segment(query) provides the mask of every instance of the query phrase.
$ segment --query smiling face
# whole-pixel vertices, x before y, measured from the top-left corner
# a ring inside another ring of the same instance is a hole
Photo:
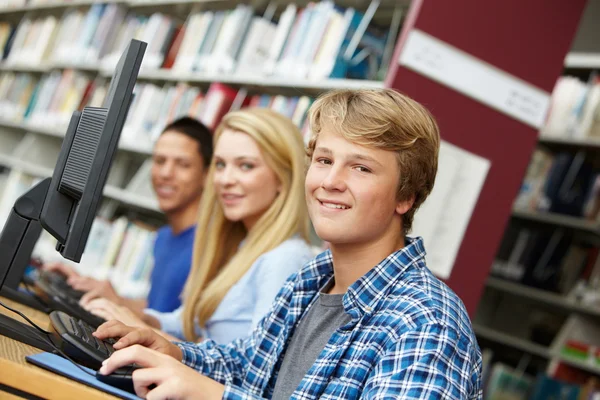
[[[256,222],[272,204],[281,188],[275,172],[268,166],[258,145],[250,136],[242,132],[229,129],[225,129],[221,134],[215,146],[214,156],[215,170],[213,180],[218,198],[226,218],[231,221],[241,221],[249,231]]]
[[[396,201],[397,187],[399,180],[399,169],[395,152],[360,145],[350,142],[340,135],[324,128],[319,134],[311,160],[305,183],[306,196],[310,216],[316,232],[320,238],[334,245],[351,244],[359,245],[373,243],[385,237],[395,237],[402,238],[402,228],[401,215],[410,209],[411,203],[406,201],[400,202]]]
[[[153,151],[151,174],[152,184],[158,200],[160,209],[166,214],[177,213],[191,206],[197,206],[203,190],[205,175],[203,160],[198,148],[198,142],[186,135],[176,131],[166,131],[158,138]]]

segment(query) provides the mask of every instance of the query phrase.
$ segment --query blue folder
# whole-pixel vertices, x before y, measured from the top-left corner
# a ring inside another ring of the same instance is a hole
[[[91,375],[84,372],[68,360],[57,355],[45,352],[25,357],[27,362],[66,377],[83,384],[113,395],[123,399],[140,399],[139,397],[126,391],[119,389],[101,382],[95,378],[95,371],[85,367],[80,367],[92,373]]]

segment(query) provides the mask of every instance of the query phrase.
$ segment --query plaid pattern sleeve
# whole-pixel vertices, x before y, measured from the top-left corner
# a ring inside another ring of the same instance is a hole
[[[251,353],[252,342],[249,338],[235,341],[225,347],[217,344],[211,340],[206,340],[200,344],[180,342],[175,344],[182,350],[184,364],[213,379],[223,384],[231,383],[232,384],[241,383],[242,377],[242,373],[248,361],[248,357]]]
[[[478,369],[478,352],[453,328],[435,323],[423,325],[416,330],[411,331],[394,341],[394,346],[380,359],[367,380],[361,396],[365,399],[385,399],[392,398],[415,399],[481,399],[482,395],[481,388],[472,386],[473,373]]]
[[[387,257],[352,285],[344,296],[344,309],[352,318],[349,323],[335,331],[315,362],[305,375],[291,398],[301,400],[331,400],[343,398],[386,399],[398,398],[415,399],[457,399],[478,400],[482,398],[481,379],[481,354],[466,311],[461,301],[445,284],[434,277],[425,265],[425,252],[421,238],[407,238],[405,247]],[[333,273],[332,252],[326,251],[315,258],[298,273],[290,278],[280,292],[270,312],[258,325],[250,337],[224,346],[208,341],[199,344],[179,343],[184,355],[183,362],[201,373],[222,383],[226,388],[223,398],[231,400],[272,398],[275,381],[289,377],[279,375],[279,367],[285,355],[286,346],[302,317]]]

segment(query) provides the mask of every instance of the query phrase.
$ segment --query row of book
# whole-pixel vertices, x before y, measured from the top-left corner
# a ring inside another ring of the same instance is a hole
[[[568,76],[560,76],[553,90],[549,113],[545,125],[539,134],[543,137],[572,138],[578,139],[593,138],[600,139],[600,79],[593,73],[587,82],[583,82],[576,77]]]
[[[183,83],[167,83],[163,85],[142,82],[137,84],[134,90],[135,95],[122,134],[122,142],[143,144],[152,143],[165,125],[177,118],[187,115],[198,119],[211,128],[215,128],[224,114],[233,108],[252,106],[271,108],[290,118],[306,132],[307,111],[313,100],[306,96],[288,97],[280,95],[260,95],[246,96],[244,92],[220,83],[212,83],[207,91],[203,92],[200,88]],[[67,69],[61,71],[57,70],[39,77],[26,73],[6,72],[0,75],[0,114],[5,121],[62,129],[66,126],[73,111],[88,106],[101,106],[107,91],[107,79],[100,77],[94,78],[87,74],[73,70]]]
[[[567,295],[571,295],[579,282],[597,282],[600,277],[600,259],[598,255],[599,251],[597,247],[576,242],[571,234],[563,229],[548,230],[541,228],[522,227],[513,222],[507,228],[491,271],[492,275],[522,283],[529,286],[560,293]]]
[[[108,85],[106,79],[100,77],[95,79],[86,74],[73,70],[67,69],[62,71],[58,70],[53,71],[40,77],[27,73],[20,73],[6,72],[0,75],[0,114],[4,120],[15,122],[25,122],[46,127],[63,127],[67,125],[73,111],[88,106],[102,106]]]
[[[317,80],[332,78],[382,79],[387,67],[386,54],[391,54],[397,33],[374,26],[364,14],[352,8],[342,9],[329,0],[316,3],[309,2],[304,9],[289,3],[276,22],[273,17],[274,13],[266,12],[264,16],[255,15],[255,10],[249,5],[240,4],[233,10],[206,11],[194,7],[183,25],[177,18],[164,13],[155,13],[150,16],[128,12],[125,6],[118,4],[94,4],[87,11],[80,8],[67,9],[61,18],[51,15],[33,17],[26,14],[16,27],[4,23],[0,29],[0,45],[7,65],[37,65],[69,62],[75,64],[101,65],[103,69],[113,70],[120,55],[131,38],[136,38],[149,43],[141,68],[154,69],[171,69],[175,72],[198,72],[210,74],[233,74],[253,76],[275,76]]]
[[[581,384],[573,383],[566,380],[547,375],[543,373],[533,376],[521,369],[511,367],[501,362],[495,362],[491,367],[485,384],[484,395],[484,400],[548,400],[552,399],[569,400],[596,400],[600,399],[600,386],[597,381],[588,375],[586,382]]]
[[[32,6],[36,5],[55,4],[67,2],[71,2],[74,0],[3,0],[3,2],[0,6],[0,10],[5,8],[7,9],[19,7]]]
[[[534,151],[523,182],[514,204],[516,210],[544,211],[585,218],[598,221],[600,212],[600,172],[595,168],[593,160],[585,151],[552,153],[539,147]]]
[[[146,296],[149,290],[151,273],[154,266],[153,249],[156,234],[155,229],[137,221],[130,221],[125,217],[120,217],[111,222],[97,216],[93,223],[81,261],[77,264],[71,264],[80,274],[98,279],[109,279],[118,293],[123,296],[137,298]],[[55,251],[56,240],[45,231],[35,246],[33,256],[43,262],[68,262]]]
[[[83,274],[100,279],[110,279],[117,291],[124,296],[139,297],[144,297],[149,289],[150,276],[153,266],[153,255],[152,250],[155,237],[155,229],[139,222],[132,222],[123,216],[112,221],[98,217],[94,221],[80,264],[76,264],[61,257],[56,250],[56,240],[48,233],[44,231],[37,243],[32,257],[47,262],[60,262],[70,264]],[[0,232],[3,227],[16,199],[26,192],[41,179],[16,169],[9,170],[4,168],[0,168]]]
[[[306,96],[260,95],[246,96],[235,89],[221,83],[213,83],[205,94],[196,87],[181,83],[175,85],[169,84],[161,86],[150,83],[138,85],[136,98],[133,103],[124,130],[125,137],[131,138],[135,141],[148,141],[153,142],[167,123],[183,115],[187,115],[198,119],[210,127],[214,129],[224,114],[233,108],[241,108],[246,106],[270,108],[290,118],[306,135],[307,129],[307,113],[313,99]]]

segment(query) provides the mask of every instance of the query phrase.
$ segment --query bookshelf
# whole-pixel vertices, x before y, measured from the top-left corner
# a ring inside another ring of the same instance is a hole
[[[547,212],[542,212],[518,210],[513,210],[512,215],[515,218],[553,225],[577,230],[593,234],[600,234],[600,224],[594,221],[590,221],[583,218],[570,216]]]
[[[159,210],[158,204],[155,199],[150,199],[130,192],[124,189],[119,188],[114,186],[106,186],[103,194],[107,197],[125,204],[137,207],[143,209],[160,213],[160,208]]]
[[[571,52],[566,56],[565,61],[565,67],[570,68],[592,69],[596,69],[600,68],[600,52],[594,53],[575,52]]]
[[[248,105],[271,108],[288,116],[307,134],[306,112],[315,96],[327,90],[345,88],[383,88],[384,59],[389,62],[409,0],[390,0],[357,2],[352,0],[335,1],[336,9],[323,2],[282,0],[277,2],[258,1],[246,2],[227,0],[67,0],[49,0],[39,5],[31,0],[19,2],[22,6],[0,7],[0,50],[4,49],[8,32],[16,29],[10,49],[0,53],[0,165],[7,168],[0,181],[20,189],[40,178],[50,176],[71,112],[86,105],[100,106],[118,57],[131,36],[149,43],[137,84],[136,95],[122,133],[119,148],[103,193],[105,198],[98,216],[111,220],[132,217],[151,225],[164,220],[150,186],[152,144],[159,133],[159,128],[179,116],[188,115],[198,118],[213,128],[226,111]],[[359,43],[354,55],[367,54],[368,73],[350,73],[343,55],[360,22],[366,24],[369,44]],[[12,195],[0,191],[0,206],[12,205]],[[290,32],[305,23],[306,34],[294,38]],[[197,22],[202,18],[209,22],[203,34],[199,34]],[[276,33],[283,38],[278,49],[272,50]],[[268,34],[252,35],[261,25]],[[321,43],[328,43],[327,51],[317,52]],[[280,24],[284,15],[288,15],[288,26]],[[388,40],[380,33],[392,29]],[[368,46],[379,46],[369,55]],[[191,55],[193,60],[177,62]],[[124,229],[122,220],[115,229]],[[93,224],[101,229],[103,224],[97,221]]]
[[[144,81],[179,82],[186,82],[192,84],[209,84],[213,82],[218,82],[237,87],[248,87],[256,89],[270,89],[275,92],[292,91],[315,95],[328,90],[339,89],[356,89],[360,88],[373,89],[383,88],[383,81],[352,79],[330,79],[318,80],[294,79],[275,77],[245,76],[238,74],[233,75],[194,73],[178,73],[165,69],[157,70],[141,70],[137,80]],[[112,71],[104,70],[96,65],[86,64],[53,63],[45,65],[27,65],[19,64],[13,65],[2,63],[0,67],[0,71],[6,71],[40,73],[46,73],[56,69],[72,69],[98,73],[103,76],[110,77]]]
[[[286,89],[290,89],[294,91],[316,95],[325,91],[335,89],[356,89],[361,88],[372,89],[383,88],[383,82],[379,81],[352,79],[328,79],[311,81],[306,79],[295,79],[271,77],[259,77],[245,76],[238,74],[231,76],[220,74],[206,74],[190,73],[186,74],[180,73],[175,74],[171,71],[167,70],[155,70],[153,71],[141,71],[139,75],[139,80],[149,80],[169,82],[183,82],[204,84],[218,81],[219,82],[233,86],[276,89],[279,93]]]
[[[473,323],[473,327],[475,332],[478,337],[517,349],[527,353],[533,354],[548,360],[551,356],[549,348],[527,340],[521,339],[505,333],[500,332],[494,329],[489,328],[481,324]]]
[[[0,119],[0,129],[4,128],[17,130],[61,138],[64,137],[66,130],[66,125],[63,129],[59,127],[55,128],[42,126],[33,124],[12,122]],[[152,148],[150,144],[136,143],[132,143],[121,141],[119,144],[119,150],[146,155],[152,155]]]
[[[103,193],[106,198],[115,200],[126,205],[130,205],[140,209],[156,213],[160,213],[157,202],[152,199],[131,193],[124,189],[111,185],[107,184]],[[0,165],[7,167],[11,169],[16,169],[37,178],[51,177],[53,172],[52,168],[44,167],[31,162],[27,162],[4,154],[0,154]]]
[[[58,10],[70,7],[82,7],[89,6],[98,2],[94,0],[62,0],[58,1],[48,1],[44,3],[13,7],[9,6],[0,6],[0,15],[5,14],[9,14],[24,13],[32,11],[43,11]],[[103,3],[127,3],[126,1],[116,0],[103,0]]]
[[[564,58],[564,76],[559,78],[553,91],[549,114],[537,137],[537,145],[525,174],[501,243],[496,252],[496,261],[486,281],[483,295],[473,327],[479,339],[488,345],[502,358],[503,348],[507,349],[506,362],[514,367],[519,361],[512,356],[536,355],[536,372],[544,372],[558,379],[556,366],[571,367],[599,377],[600,365],[591,357],[580,359],[569,355],[567,350],[577,345],[591,345],[590,353],[600,345],[600,310],[593,295],[596,275],[600,269],[600,259],[597,255],[600,233],[600,220],[595,213],[594,190],[600,171],[600,133],[598,124],[600,97],[600,83],[596,74],[600,68],[600,48],[597,42],[597,23],[600,18],[600,1],[594,0],[588,2],[570,51]],[[537,210],[560,210],[563,214]],[[587,301],[580,301],[583,292]],[[535,287],[524,283],[535,282]]]
[[[543,145],[555,147],[566,146],[585,149],[594,150],[600,150],[600,138],[581,138],[559,137],[547,137],[541,136],[538,142]]]
[[[528,299],[567,311],[600,318],[600,309],[596,309],[586,305],[581,304],[568,297],[558,294],[502,279],[491,276],[486,280],[486,286],[493,289],[512,294],[512,295]]]
[[[525,353],[532,354],[547,360],[559,360],[564,363],[589,372],[596,375],[600,375],[600,365],[594,363],[590,361],[583,361],[554,352],[551,348],[540,345],[531,341],[522,339],[491,329],[479,324],[474,323],[473,328],[477,336],[486,340],[495,342],[521,351]]]

